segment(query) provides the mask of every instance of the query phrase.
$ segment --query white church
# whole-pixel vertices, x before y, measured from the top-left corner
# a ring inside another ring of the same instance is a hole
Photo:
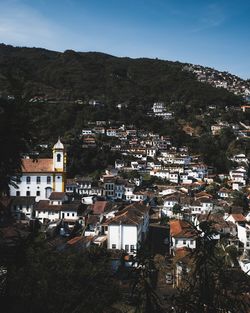
[[[36,197],[36,201],[48,199],[52,192],[65,192],[66,174],[66,154],[64,146],[59,138],[57,142],[53,148],[53,158],[35,159],[35,160],[27,158],[22,160],[22,173],[20,178],[16,186],[10,186],[10,196],[21,196],[30,197],[28,196]]]

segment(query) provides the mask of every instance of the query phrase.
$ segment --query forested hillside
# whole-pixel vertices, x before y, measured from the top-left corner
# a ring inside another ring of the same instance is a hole
[[[82,53],[68,50],[63,53],[37,48],[21,48],[0,44],[0,96],[12,99],[15,94],[22,95],[23,100],[26,104],[25,108],[29,113],[29,122],[32,126],[32,134],[37,143],[53,144],[59,135],[69,148],[69,155],[78,155],[84,154],[84,165],[78,160],[77,172],[80,165],[83,172],[87,169],[92,170],[101,164],[105,167],[115,156],[101,150],[90,152],[82,151],[79,136],[83,128],[89,127],[89,122],[99,120],[112,121],[132,125],[138,129],[150,130],[163,135],[171,136],[176,146],[185,145],[190,147],[192,151],[201,153],[207,162],[222,170],[227,168],[226,156],[229,146],[235,139],[230,132],[225,133],[222,144],[220,138],[215,140],[211,135],[211,125],[219,119],[231,123],[239,121],[247,122],[250,114],[243,114],[239,109],[243,102],[241,98],[221,88],[215,88],[210,85],[198,81],[192,72],[183,71],[183,64],[178,62],[172,62],[155,59],[141,59],[121,58],[101,53],[93,52]],[[149,115],[153,102],[162,101],[167,105],[167,110],[173,113],[173,119],[165,120]],[[92,99],[100,101],[104,106],[98,108],[90,105]],[[89,159],[93,160],[93,153],[96,157],[91,169],[89,169]],[[185,130],[189,127],[193,129],[193,137]],[[122,108],[117,108],[117,104],[122,104]],[[235,148],[233,143],[230,151]]]
[[[27,96],[33,96],[40,95],[50,99],[65,100],[86,99],[97,98],[111,105],[119,102],[128,101],[133,104],[151,105],[152,101],[163,101],[170,102],[183,100],[186,104],[203,107],[210,104],[227,105],[234,105],[239,103],[239,99],[223,89],[216,89],[198,82],[193,74],[182,70],[184,64],[177,62],[172,62],[155,59],[140,59],[120,58],[101,53],[91,52],[84,53],[68,50],[62,53],[36,48],[19,48],[0,44],[0,93],[13,93],[10,78],[17,79],[22,83],[23,93]]]

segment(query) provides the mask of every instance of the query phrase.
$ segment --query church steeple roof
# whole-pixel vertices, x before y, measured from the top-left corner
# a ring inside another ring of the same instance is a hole
[[[64,145],[62,143],[60,139],[60,137],[59,137],[57,142],[53,147],[53,149],[64,149]]]

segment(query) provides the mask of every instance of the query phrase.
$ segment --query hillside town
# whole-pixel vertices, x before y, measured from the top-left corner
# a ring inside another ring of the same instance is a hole
[[[183,71],[188,71],[194,73],[197,78],[197,80],[203,83],[207,83],[217,88],[224,88],[233,93],[240,96],[244,97],[248,102],[250,99],[250,82],[240,78],[227,72],[221,72],[213,68],[205,67],[198,65],[188,64],[183,67]]]
[[[233,166],[229,172],[216,174],[214,168],[206,164],[200,155],[193,154],[186,146],[175,147],[171,137],[161,136],[157,133],[138,129],[133,125],[127,125],[98,120],[90,123],[79,135],[83,147],[86,151],[102,142],[112,151],[118,151],[121,155],[101,173],[100,177],[82,177],[77,175],[73,178],[67,178],[67,154],[63,139],[59,138],[52,148],[50,158],[33,158],[27,155],[23,157],[21,173],[13,178],[13,182],[10,186],[10,195],[1,197],[0,204],[3,239],[10,243],[15,241],[16,232],[10,230],[13,223],[25,234],[25,230],[32,225],[37,227],[45,240],[50,244],[64,250],[70,247],[82,251],[96,245],[104,248],[111,252],[113,260],[120,260],[121,253],[125,255],[127,261],[130,266],[138,250],[146,244],[151,247],[154,254],[160,254],[164,256],[168,265],[164,273],[165,284],[174,289],[179,286],[188,265],[188,258],[197,247],[199,235],[202,230],[201,224],[209,221],[216,231],[213,240],[236,251],[236,256],[231,265],[237,271],[250,275],[250,217],[249,156],[243,153],[235,154],[231,159]],[[164,119],[171,119],[171,112],[167,112],[163,103],[153,103],[151,114],[159,114]],[[214,136],[225,126],[219,123],[211,128],[211,132]],[[240,126],[231,128],[240,136]]]

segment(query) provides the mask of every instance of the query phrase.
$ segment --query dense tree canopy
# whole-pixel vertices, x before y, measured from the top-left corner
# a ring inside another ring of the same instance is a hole
[[[108,308],[115,302],[119,300],[120,295],[118,286],[113,279],[109,263],[109,257],[106,250],[94,247],[84,253],[76,250],[64,251],[59,251],[51,248],[43,243],[36,242],[33,244],[29,244],[23,249],[18,262],[12,262],[7,264],[8,271],[7,280],[7,286],[5,294],[1,295],[1,303],[4,305],[6,312],[12,313],[23,312],[51,313],[62,312],[68,313],[77,312],[109,312]]]
[[[27,103],[20,98],[15,99],[17,100],[6,101],[8,100],[0,99],[0,145],[1,149],[0,158],[0,192],[8,192],[8,183],[15,183],[12,178],[21,171],[21,158],[23,153],[30,151],[31,145],[31,140],[32,136],[31,133],[33,129],[29,115],[29,109]]]

